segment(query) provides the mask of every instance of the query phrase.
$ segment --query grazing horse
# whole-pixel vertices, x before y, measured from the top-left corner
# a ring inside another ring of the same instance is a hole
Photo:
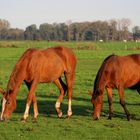
[[[103,103],[103,95],[104,89],[106,89],[108,98],[109,108],[109,115],[108,119],[111,119],[112,117],[113,112],[112,103],[112,89],[117,87],[120,99],[120,103],[124,110],[127,117],[127,120],[130,120],[130,116],[129,112],[126,107],[124,99],[124,88],[136,89],[138,92],[139,94],[140,92],[140,55],[138,54],[133,54],[131,55],[123,56],[111,55],[106,58],[103,62],[98,72],[94,82],[94,90],[92,96],[91,101],[93,105],[94,110],[93,117],[96,121],[97,120],[99,119]]]
[[[22,118],[24,121],[28,118],[30,105],[33,101],[34,117],[35,121],[36,120],[38,115],[38,110],[36,98],[35,93],[36,88],[38,83],[45,83],[54,82],[57,87],[59,88],[60,92],[60,94],[56,102],[55,106],[58,117],[62,117],[62,112],[60,109],[60,105],[62,101],[64,95],[67,90],[68,96],[68,110],[67,114],[69,118],[72,114],[71,103],[72,105],[72,89],[75,76],[76,63],[77,61],[75,56],[71,49],[65,47],[59,46],[56,47],[54,47],[42,50],[31,48],[25,51],[24,53],[21,57],[17,62],[12,72],[8,83],[6,92],[3,97],[2,105],[2,109],[1,120],[7,120],[15,109],[16,109],[16,96],[19,89],[23,81],[25,82],[29,90],[29,91],[26,102],[26,108],[24,114]],[[62,81],[61,76],[64,74],[66,80],[66,84]]]

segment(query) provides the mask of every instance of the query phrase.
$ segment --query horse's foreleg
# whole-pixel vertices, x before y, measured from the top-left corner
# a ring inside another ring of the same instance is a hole
[[[118,90],[119,92],[120,99],[120,103],[124,110],[127,117],[128,122],[130,119],[130,114],[126,107],[126,105],[124,99],[124,90],[122,86],[119,86]]]
[[[109,115],[108,119],[112,119],[113,112],[112,101],[112,88],[106,88],[108,100],[109,106]]]
[[[33,99],[33,103],[34,115],[33,121],[36,122],[37,120],[38,115],[39,115],[37,103],[35,94],[34,92]]]
[[[54,81],[54,82],[59,89],[60,90],[60,94],[56,102],[55,107],[58,117],[61,118],[62,116],[62,112],[60,108],[61,103],[63,99],[63,97],[65,93],[65,91],[62,84],[61,85],[62,79],[61,81],[58,79]]]
[[[21,121],[26,121],[29,115],[29,111],[31,103],[31,99],[32,100],[29,92],[26,100],[26,106],[24,114],[22,118],[21,117]]]
[[[26,108],[23,116],[21,120],[24,121],[26,121],[29,115],[29,112],[30,106],[33,100],[34,115],[34,120],[36,120],[38,115],[37,100],[36,102],[35,90],[37,85],[37,81],[33,81],[32,83],[27,83],[26,81],[27,88],[28,86],[29,91],[26,101]]]

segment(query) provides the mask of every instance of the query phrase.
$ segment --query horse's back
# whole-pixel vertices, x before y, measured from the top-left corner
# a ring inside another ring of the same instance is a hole
[[[55,47],[50,48],[43,50],[42,50],[47,58],[50,57],[57,61],[58,61],[58,59],[63,62],[63,64],[65,67],[67,71],[75,70],[76,64],[77,62],[76,57],[72,50],[69,48],[68,48],[61,46],[57,46]]]
[[[138,54],[131,54],[133,55],[121,56],[115,56],[109,59],[108,63],[105,68],[104,73],[108,76],[106,76],[109,80],[107,81],[111,81],[109,82],[115,84],[116,88],[120,83],[123,83],[124,87],[129,87],[133,86],[139,82],[140,80],[140,55]]]
[[[75,54],[73,52],[70,48],[68,48],[61,46],[57,46],[55,47],[49,48],[45,50],[43,50],[47,53],[54,53],[58,55],[60,57],[65,60],[67,59],[72,60],[75,62],[76,60]]]
[[[75,72],[75,69],[77,61],[76,57],[72,50],[69,48],[64,47],[60,46],[57,47],[53,49],[55,49],[57,54],[60,55],[61,59],[62,58],[66,65],[67,69],[69,72],[74,70]]]
[[[127,60],[128,57],[128,61],[132,63],[130,64],[134,64],[138,66],[139,68],[140,64],[140,54],[130,54],[132,55],[125,56]]]
[[[136,70],[140,70],[140,55],[138,54],[133,54],[131,55],[123,56],[119,56],[115,55],[109,58],[107,62],[106,63],[105,71],[109,71],[110,69],[110,73],[112,71],[117,71],[115,72],[119,71],[124,72],[122,71],[127,72],[127,71],[130,72],[135,72],[134,68],[136,68]]]

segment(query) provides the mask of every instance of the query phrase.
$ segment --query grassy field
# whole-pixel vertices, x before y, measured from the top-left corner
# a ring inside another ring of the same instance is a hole
[[[68,42],[47,42],[43,41],[39,42],[27,41],[0,41],[0,87],[6,89],[6,87],[9,77],[14,65],[21,55],[26,49],[30,47],[41,48],[45,48],[58,45],[63,45],[72,48],[76,55],[78,59],[78,61],[76,73],[76,77],[73,90],[73,102],[72,106],[73,110],[73,115],[70,120],[65,118],[67,111],[67,98],[65,96],[61,107],[64,115],[62,119],[58,119],[54,109],[55,103],[59,94],[58,90],[52,83],[48,84],[39,84],[36,92],[39,109],[40,114],[37,123],[32,123],[33,112],[31,107],[30,116],[27,122],[25,123],[20,122],[20,118],[22,117],[25,107],[26,96],[28,91],[26,87],[23,83],[17,96],[17,108],[9,121],[0,123],[0,140],[42,140],[81,140],[113,140],[140,140],[140,95],[136,91],[132,91],[127,89],[125,91],[125,98],[128,110],[129,110],[132,116],[132,120],[128,122],[122,108],[119,103],[119,99],[118,94],[116,90],[113,91],[113,99],[114,115],[112,120],[107,120],[108,112],[108,105],[107,100],[106,93],[104,93],[104,103],[102,115],[100,121],[93,121],[92,114],[93,110],[90,101],[90,96],[88,95],[88,91],[93,89],[93,82],[95,78],[97,71],[105,57],[111,54],[124,55],[135,53],[140,53],[140,43],[132,42]],[[0,94],[0,99],[2,96]]]

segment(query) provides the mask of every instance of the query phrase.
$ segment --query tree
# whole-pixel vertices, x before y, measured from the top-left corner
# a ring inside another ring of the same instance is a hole
[[[0,19],[0,39],[4,39],[7,31],[10,27],[10,23],[6,20],[2,19]]]
[[[129,34],[128,27],[129,27],[131,23],[130,19],[124,18],[120,20],[118,19],[117,23],[118,27],[118,40],[127,40]]]
[[[7,20],[1,19],[0,20],[0,30],[3,29],[9,29],[10,28],[10,24]]]
[[[23,40],[24,38],[24,31],[20,29],[15,28],[17,29],[11,28],[8,30],[7,29],[7,34],[6,39],[13,40]]]
[[[135,26],[134,28],[133,26],[132,33],[133,31],[133,36],[134,40],[138,40],[136,39],[140,38],[140,27],[139,26]]]
[[[58,40],[61,41],[67,41],[68,40],[67,36],[68,37],[67,35],[68,29],[66,24],[65,23],[61,23],[57,25],[57,32]]]
[[[111,40],[124,40],[128,39],[128,36],[130,39],[130,34],[128,28],[131,23],[129,19],[125,18],[121,19],[112,19],[107,21],[103,21],[85,22],[77,22],[73,23],[69,20],[65,23],[55,23],[51,24],[45,23],[41,24],[38,30],[36,24],[33,24],[27,27],[25,30],[10,28],[10,23],[6,20],[0,19],[0,39],[12,39],[16,40],[20,39],[31,40],[45,40],[52,41],[50,40],[68,41],[72,40],[76,41],[80,41],[89,40],[97,41],[101,39],[106,41]],[[139,37],[139,33],[140,33],[139,27],[135,27],[134,29],[133,27],[133,35],[136,37],[134,38]],[[23,37],[23,33],[24,31],[24,35]]]
[[[109,40],[113,40],[111,41],[116,40],[117,36],[117,21],[115,19],[111,19],[110,21],[109,19]]]
[[[70,20],[66,21],[67,29],[67,41],[70,41],[71,39],[71,30],[70,26],[72,22],[73,21]]]
[[[49,40],[47,41],[52,40],[54,39],[53,36],[53,32],[54,28],[52,24],[44,23],[45,24],[41,24],[39,28],[40,34],[42,39],[45,40]]]
[[[28,26],[25,31],[24,34],[25,40],[37,40],[38,34],[39,33],[35,24],[31,24],[33,25]]]
[[[71,37],[72,35],[72,40],[77,41],[79,40],[79,31],[80,33],[78,26],[79,28],[78,23],[72,23],[70,27],[71,29],[71,35],[72,33]]]

